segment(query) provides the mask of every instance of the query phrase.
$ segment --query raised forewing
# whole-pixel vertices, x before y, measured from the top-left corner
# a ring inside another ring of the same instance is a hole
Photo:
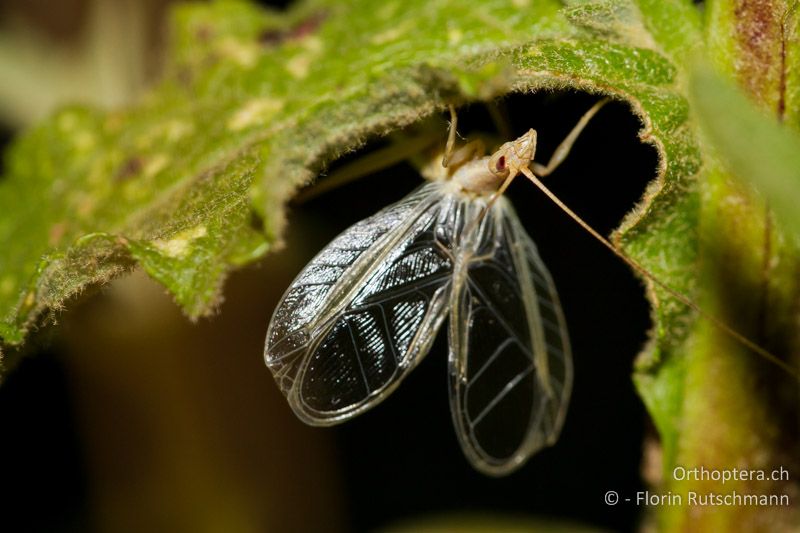
[[[556,440],[564,419],[572,383],[571,357],[566,329],[557,295],[550,276],[530,239],[507,201],[501,197],[487,215],[476,243],[471,244],[465,238],[465,248],[456,252],[466,259],[454,275],[454,287],[451,299],[450,350],[450,400],[455,425],[464,452],[475,468],[490,475],[503,475],[522,465],[533,453]]]
[[[452,273],[452,262],[446,246],[436,242],[435,229],[443,203],[440,183],[429,183],[402,200],[346,230],[317,255],[292,284],[276,309],[269,326],[265,350],[265,360],[296,414],[309,424],[328,425],[343,421],[373,406],[386,397],[427,352],[446,314]]]

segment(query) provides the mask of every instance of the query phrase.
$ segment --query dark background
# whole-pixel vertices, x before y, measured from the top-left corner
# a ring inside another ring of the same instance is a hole
[[[518,179],[508,193],[557,284],[571,337],[575,370],[573,396],[562,436],[555,446],[538,454],[521,470],[505,478],[491,479],[473,471],[462,455],[452,427],[447,396],[445,328],[427,358],[391,397],[377,408],[339,427],[307,430],[308,438],[330,439],[340,481],[341,522],[331,529],[367,531],[418,516],[466,511],[563,518],[614,530],[634,530],[640,518],[633,506],[608,507],[602,500],[607,489],[629,492],[639,489],[646,415],[631,383],[632,361],[645,340],[649,321],[641,284],[627,268],[528,183]],[[69,354],[75,347],[56,333],[33,342],[39,346],[10,374],[0,389],[0,456],[3,462],[2,523],[25,530],[62,531],[94,529],[93,478],[87,465],[92,462],[82,429],[86,424],[77,412],[74,373],[69,370]],[[287,249],[231,277],[226,290],[226,302],[218,317],[187,328],[212,330],[202,338],[224,338],[230,318],[249,315],[264,328],[246,333],[251,346],[226,364],[227,353],[219,353],[208,361],[198,357],[192,364],[237,369],[258,383],[281,410],[285,409],[260,355],[270,308],[299,267],[343,229],[412,191],[422,180],[413,168],[403,163],[291,209]],[[585,131],[567,161],[546,180],[554,192],[602,234],[608,235],[639,198],[646,184],[655,174],[656,152],[636,139],[640,124],[624,103],[612,103],[604,108]],[[504,98],[516,136],[532,126],[539,132],[539,162],[543,162],[596,97],[579,93],[542,93]],[[484,107],[477,105],[460,111],[461,134],[494,128]],[[249,397],[233,395],[232,405],[241,400],[242,424],[267,424],[257,416],[263,406]],[[278,285],[258,308],[244,308],[254,285]],[[240,387],[223,370],[220,391],[208,390],[210,396]],[[298,513],[314,512],[313,502],[297,501]],[[5,145],[13,132],[4,126],[0,137]],[[150,340],[158,345],[161,333],[154,331]],[[149,353],[141,353],[142,364],[146,365]],[[277,275],[281,265],[291,272]],[[443,139],[447,122],[442,116]]]

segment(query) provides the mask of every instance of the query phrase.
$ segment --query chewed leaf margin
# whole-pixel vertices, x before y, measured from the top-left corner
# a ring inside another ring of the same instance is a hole
[[[326,65],[306,76],[327,76],[310,101],[300,105],[273,97],[257,66],[286,70],[286,56],[295,69],[314,68],[301,60],[318,53],[322,38],[340,38],[342,7],[309,1],[287,15],[263,11],[240,2],[217,2],[205,7],[182,7],[177,12],[176,51],[167,82],[137,108],[106,114],[83,108],[66,109],[22,137],[8,154],[8,174],[0,186],[0,207],[13,206],[15,198],[31,198],[27,213],[15,220],[0,220],[0,237],[18,246],[4,265],[23,274],[10,282],[0,271],[1,337],[6,346],[20,345],[30,329],[65,306],[69,299],[138,266],[166,286],[191,318],[211,313],[220,299],[223,281],[229,269],[254,261],[278,244],[285,225],[284,204],[299,187],[311,181],[327,164],[370,139],[417,122],[453,103],[486,100],[513,91],[572,89],[611,95],[627,101],[643,121],[643,139],[657,147],[663,165],[643,204],[630,214],[617,238],[642,263],[677,229],[693,222],[683,209],[691,203],[695,148],[686,128],[685,101],[674,91],[676,71],[669,61],[654,49],[597,39],[593,33],[568,25],[555,2],[536,3],[541,18],[533,24],[518,16],[516,26],[476,28],[475,17],[460,26],[448,13],[445,36],[433,36],[428,49],[412,57],[399,57],[388,67],[382,54],[394,55],[392,36],[375,27],[367,38],[377,50],[371,63],[357,65],[358,76],[345,75]],[[665,351],[682,337],[670,335],[686,311],[663,304],[669,300],[650,289]],[[670,264],[651,265],[654,272],[679,281],[693,259],[692,245],[683,243]],[[30,220],[33,246],[11,237]],[[446,42],[464,38],[458,32],[467,32],[474,42],[461,51]],[[413,5],[406,14],[395,14],[391,27],[413,17]],[[494,2],[492,8],[514,12],[513,2]],[[39,220],[37,211],[53,213],[52,220]],[[212,24],[235,5],[228,19]],[[29,265],[32,254],[39,254],[34,269]],[[57,173],[56,186],[46,180]]]

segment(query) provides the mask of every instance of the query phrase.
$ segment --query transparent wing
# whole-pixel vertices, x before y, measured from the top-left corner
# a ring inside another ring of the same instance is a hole
[[[333,241],[314,258],[288,289],[273,315],[268,331],[264,358],[296,414],[305,422],[316,425],[328,425],[344,421],[375,405],[390,393],[427,352],[447,312],[453,265],[447,246],[436,234],[437,221],[446,205],[440,184],[429,183],[399,202],[351,227]]]
[[[572,377],[571,357],[566,328],[555,287],[531,240],[508,202],[501,197],[483,221],[480,230],[458,253],[465,258],[464,265],[454,273],[454,287],[451,298],[450,349],[450,402],[458,436],[465,454],[476,469],[491,475],[503,475],[519,467],[536,451],[555,442],[563,422],[571,389]]]

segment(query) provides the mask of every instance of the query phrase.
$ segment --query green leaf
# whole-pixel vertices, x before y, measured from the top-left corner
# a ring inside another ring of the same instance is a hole
[[[565,14],[574,25],[584,27],[610,40],[616,40],[631,43],[638,42],[645,46],[651,35],[642,31],[642,22],[638,11],[633,3],[623,0],[603,0],[599,1],[575,2],[576,5],[565,10]]]
[[[700,16],[692,0],[635,0],[644,20],[645,26],[662,51],[667,54],[680,64],[686,60],[687,55],[691,55],[702,44],[701,25]]]
[[[366,3],[343,6],[335,2],[308,2],[283,15],[242,2],[219,1],[206,5],[184,5],[174,11],[174,52],[168,68],[171,76],[138,107],[106,113],[84,108],[67,108],[22,136],[6,156],[7,171],[0,185],[0,320],[0,336],[6,345],[19,344],[44,313],[62,308],[70,297],[138,265],[164,284],[191,318],[210,312],[219,300],[222,283],[229,269],[261,257],[275,242],[283,228],[283,204],[298,186],[311,180],[323,165],[364,142],[364,138],[413,122],[449,100],[491,96],[508,87],[490,54],[529,37],[572,34],[554,2],[538,2],[523,13],[510,2],[489,3],[470,11],[453,9],[454,3]],[[422,5],[430,17],[417,17]]]
[[[586,1],[572,0],[573,6],[564,12],[574,24],[588,28],[602,35],[606,39],[617,40],[643,47],[655,48],[667,56],[681,59],[691,52],[701,44],[701,27],[699,15],[693,3],[687,0],[590,0]]]
[[[139,265],[165,285],[191,318],[210,312],[219,300],[224,277],[231,268],[259,258],[279,240],[284,227],[283,206],[295,189],[312,180],[323,166],[364,143],[366,139],[420,120],[448,103],[489,98],[508,91],[571,87],[615,94],[630,101],[650,128],[649,140],[664,148],[665,156],[686,160],[691,138],[676,141],[672,133],[687,119],[682,97],[670,90],[677,71],[657,52],[620,39],[610,42],[598,38],[598,32],[570,25],[558,2],[493,1],[476,4],[467,9],[459,2],[336,3],[319,0],[304,3],[283,15],[240,2],[223,1],[178,7],[174,13],[174,50],[168,65],[169,77],[137,107],[106,113],[84,108],[65,109],[21,137],[7,155],[7,173],[0,185],[0,240],[5,252],[0,258],[0,334],[5,345],[21,344],[27,331],[51,311],[61,309],[70,297]],[[635,17],[626,22],[640,33],[644,30]]]
[[[760,110],[735,86],[709,69],[696,68],[690,87],[695,113],[706,137],[729,173],[753,184],[788,230],[800,236],[800,211],[797,206],[800,195],[800,136]]]
[[[784,165],[791,165],[787,139],[795,134],[777,127],[776,120],[797,128],[797,31],[796,2],[714,0],[707,3],[704,54],[747,93],[748,99],[704,68],[682,74],[691,93],[692,121],[704,131],[699,147],[704,167],[698,176],[701,194],[697,222],[692,231],[697,238],[696,289],[692,293],[706,314],[729,325],[796,369],[800,351],[794,316],[800,292],[800,254],[795,237],[785,235],[788,224],[775,224],[770,206],[782,220],[794,215],[753,193],[753,187],[733,177],[782,169],[778,174],[758,176],[752,181],[765,197],[787,193],[778,203],[786,203],[791,194]],[[685,322],[688,333],[683,349],[671,352],[658,366],[639,367],[636,377],[637,387],[656,423],[664,447],[661,492],[683,495],[725,491],[784,494],[797,488],[797,483],[734,481],[724,486],[702,479],[675,479],[673,468],[703,465],[706,469],[776,468],[797,454],[797,378],[745,348],[703,317]],[[661,530],[734,530],[745,524],[768,524],[773,531],[790,531],[796,522],[797,505],[780,508],[733,506],[722,512],[706,507],[667,506],[657,510]],[[680,63],[686,68],[696,64],[690,56]],[[766,162],[769,153],[782,161]],[[776,118],[764,117],[765,110]]]
[[[718,70],[734,79],[757,104],[773,113],[779,118],[796,126],[800,115],[797,97],[800,86],[797,82],[798,42],[797,2],[793,0],[734,1],[730,0],[715,0],[708,2],[706,31],[707,55]]]

